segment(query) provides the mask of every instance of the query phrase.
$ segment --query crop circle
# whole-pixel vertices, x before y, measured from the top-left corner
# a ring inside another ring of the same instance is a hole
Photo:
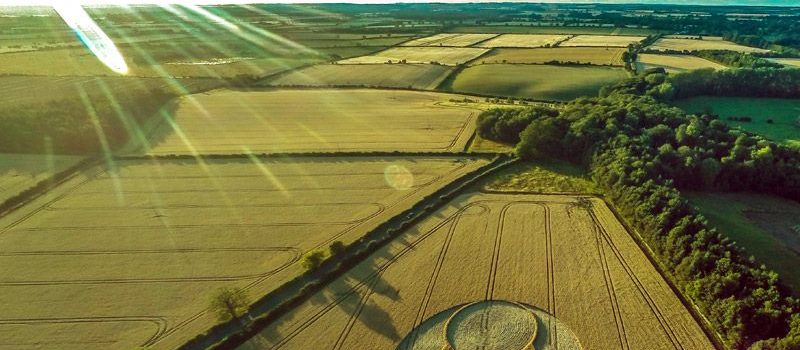
[[[507,301],[493,300],[468,304],[457,311],[446,321],[445,336],[448,348],[453,350],[482,348],[488,350],[517,350],[532,349],[533,343],[536,338],[538,329],[536,316],[532,310],[520,304]]]

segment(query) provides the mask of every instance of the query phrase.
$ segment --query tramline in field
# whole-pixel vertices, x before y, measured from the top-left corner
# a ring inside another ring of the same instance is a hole
[[[213,315],[206,313],[208,293],[222,286],[245,288],[253,300],[287,282],[304,270],[297,261],[308,250],[327,247],[332,241],[352,242],[381,223],[409,208],[423,197],[486,163],[486,159],[445,157],[374,157],[266,159],[244,157],[224,160],[125,161],[116,163],[116,170],[90,169],[0,220],[0,298],[14,302],[0,304],[0,334],[17,348],[58,349],[132,349],[138,346],[151,346],[155,349],[172,349],[217,323]]]
[[[454,348],[453,344],[479,344],[487,349],[528,349],[531,341],[536,349],[714,349],[709,339],[630,236],[602,201],[585,197],[473,193],[461,196],[378,251],[300,306],[274,322],[242,346],[242,350],[267,349],[352,349],[368,343],[371,349],[401,350]],[[482,326],[475,328],[476,317],[482,317]]]

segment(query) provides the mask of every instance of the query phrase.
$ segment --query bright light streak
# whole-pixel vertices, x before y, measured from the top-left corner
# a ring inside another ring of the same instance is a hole
[[[122,74],[128,73],[128,67],[122,55],[112,41],[99,27],[80,5],[74,3],[64,2],[66,3],[53,5],[53,8],[66,23],[78,36],[81,41],[102,63],[115,72]]]

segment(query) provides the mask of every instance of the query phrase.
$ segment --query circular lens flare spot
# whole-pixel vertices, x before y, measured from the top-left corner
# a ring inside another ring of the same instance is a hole
[[[411,188],[414,184],[414,176],[408,169],[403,166],[399,165],[390,165],[385,168],[384,174],[386,182],[389,186],[398,190],[406,190]]]

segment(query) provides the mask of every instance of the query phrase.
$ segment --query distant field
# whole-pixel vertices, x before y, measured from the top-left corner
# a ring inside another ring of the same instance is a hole
[[[533,48],[551,46],[568,38],[568,35],[553,35],[531,34],[504,34],[476,45],[476,46],[489,48],[502,47]]]
[[[628,45],[640,42],[645,39],[645,37],[639,36],[627,36],[605,35],[577,35],[559,44],[559,46],[566,47],[628,47]]]
[[[150,139],[151,147],[143,150],[148,154],[241,153],[247,150],[257,153],[362,151],[463,151],[475,127],[474,120],[479,111],[471,108],[438,105],[452,98],[464,98],[458,95],[398,90],[338,89],[311,89],[307,90],[283,89],[251,92],[233,91],[221,91],[184,97],[173,114],[162,123],[162,128]]]
[[[355,65],[335,64],[321,64],[299,70],[295,70],[266,81],[264,85],[291,86],[365,86],[406,88],[410,87],[418,89],[435,89],[449,74],[453,68],[448,66],[423,64],[359,64]]]
[[[309,63],[322,61],[322,58],[245,58],[235,59],[229,63],[230,58],[222,56],[220,60],[199,59],[195,61],[171,60],[156,61],[158,65],[139,63],[129,57],[126,61],[130,69],[129,75],[133,76],[150,77],[169,76],[180,77],[231,77],[244,74],[260,76],[271,74]],[[93,55],[83,47],[62,49],[0,54],[0,74],[16,74],[62,76],[117,76],[117,74],[106,67]]]
[[[620,66],[624,65],[622,58],[622,54],[626,50],[621,48],[547,48],[525,49],[507,49],[495,49],[475,62],[476,63],[509,63],[532,64],[541,64],[552,61],[569,62],[598,65],[609,65]]]
[[[488,49],[478,48],[433,47],[394,47],[371,55],[351,58],[338,62],[344,64],[378,64],[390,62],[397,63],[404,59],[408,63],[427,63],[436,62],[446,65],[455,65],[465,63],[485,53]]]
[[[540,65],[487,64],[469,67],[456,76],[449,87],[453,91],[492,95],[562,101],[570,100],[583,96],[596,96],[601,87],[618,81],[628,76],[623,69],[603,67],[583,67]]]
[[[740,127],[745,130],[762,135],[777,142],[783,142],[800,145],[800,127],[797,122],[800,117],[800,100],[759,98],[725,97],[714,97],[702,96],[676,101],[675,105],[690,113],[702,113],[709,112],[720,115],[722,120],[729,125]],[[741,117],[748,116],[752,118],[753,122],[740,122],[727,120],[726,117]],[[767,123],[767,119],[773,119],[773,124]]]
[[[461,26],[448,29],[448,32],[457,33],[512,33],[535,34],[579,34],[602,35],[648,35],[656,33],[654,30],[642,28],[627,28],[605,27],[587,27],[547,26],[511,26],[494,25],[490,26]]]
[[[34,186],[38,183],[47,179],[54,174],[62,171],[78,163],[83,158],[75,156],[53,155],[19,154],[0,154],[0,203]]]
[[[648,54],[640,53],[637,59],[637,69],[641,70],[649,68],[663,68],[668,72],[682,72],[692,70],[706,68],[722,69],[727,68],[722,65],[699,57],[688,55],[664,54]]]
[[[691,203],[699,208],[700,212],[708,219],[710,223],[755,257],[757,261],[762,262],[769,268],[776,271],[782,280],[792,287],[795,295],[800,295],[800,272],[797,268],[800,264],[800,204],[793,201],[767,195],[739,193],[707,193],[691,192],[686,194]]]
[[[470,46],[478,42],[489,39],[497,35],[495,34],[469,34],[447,33],[443,33],[412,40],[404,43],[400,46],[446,46],[463,47]]]
[[[768,59],[770,60],[789,67],[790,68],[800,68],[800,58],[771,58],[773,59]]]
[[[745,46],[722,40],[700,40],[688,39],[666,38],[662,38],[646,48],[650,50],[664,51],[668,50],[677,51],[688,51],[711,50],[728,50],[742,52],[769,52],[769,50]]]
[[[110,77],[61,77],[39,76],[0,76],[0,89],[3,93],[0,99],[0,108],[38,104],[43,104],[56,100],[80,100],[80,92],[82,91],[89,95],[105,95],[116,96],[138,90],[164,89],[179,92],[190,92],[199,91],[219,86],[219,82],[209,79],[177,79],[141,78],[121,76]],[[31,93],[45,87],[48,93]]]
[[[338,240],[348,244],[389,218],[401,213],[422,198],[466,173],[486,164],[487,160],[444,157],[342,157],[304,158],[207,160],[202,164],[192,160],[117,162],[117,170],[94,169],[81,174],[60,187],[0,220],[0,265],[0,299],[15,301],[0,303],[0,333],[14,349],[76,350],[127,349],[150,345],[154,349],[173,349],[217,323],[206,311],[212,290],[224,286],[245,288],[253,301],[299,274],[303,268],[296,262],[303,253]],[[400,169],[407,178],[402,184],[388,182],[387,169]]]
[[[245,343],[238,350],[277,349],[360,349],[364,343],[374,350],[419,349],[446,349],[449,342],[459,349],[535,349],[539,350],[624,349],[713,349],[712,345],[699,326],[620,223],[602,201],[585,197],[472,193],[461,196],[410,229]],[[470,340],[491,341],[476,345]],[[523,347],[530,340],[533,347]]]

